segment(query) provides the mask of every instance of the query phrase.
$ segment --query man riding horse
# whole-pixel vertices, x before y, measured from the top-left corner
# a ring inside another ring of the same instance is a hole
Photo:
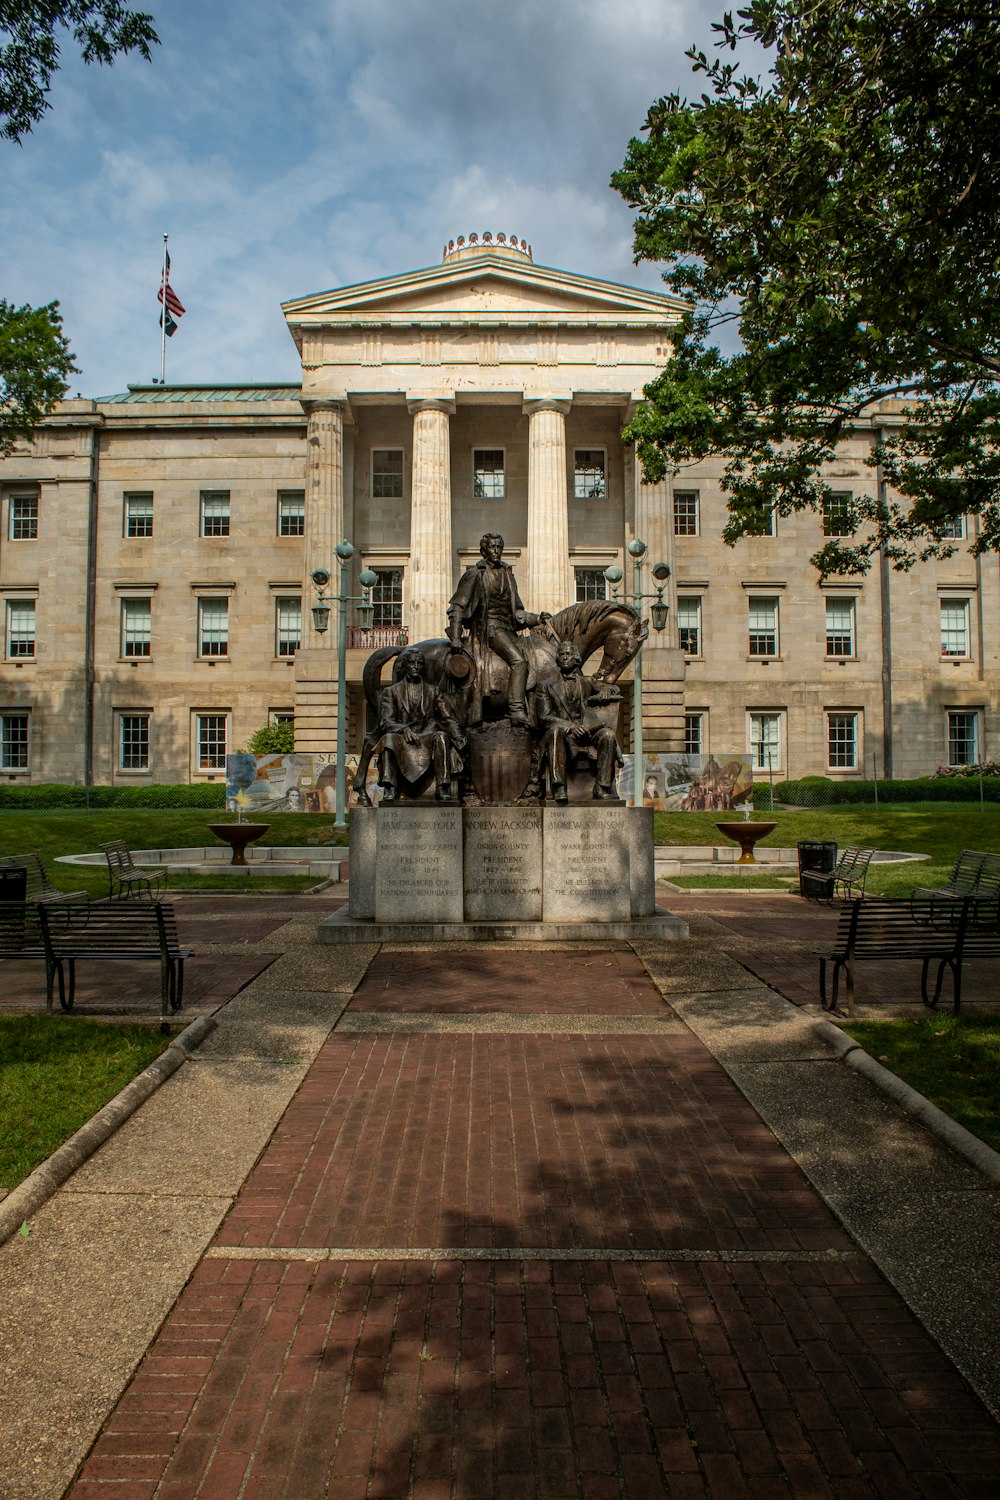
[[[504,538],[497,533],[486,533],[480,541],[481,560],[464,573],[449,604],[447,635],[455,648],[461,647],[463,626],[467,628],[481,693],[489,693],[491,681],[491,651],[509,666],[508,710],[511,727],[527,728],[529,723],[526,699],[529,670],[528,659],[516,633],[549,622],[552,617],[546,612],[536,614],[525,609],[518,591],[512,568],[502,561]]]

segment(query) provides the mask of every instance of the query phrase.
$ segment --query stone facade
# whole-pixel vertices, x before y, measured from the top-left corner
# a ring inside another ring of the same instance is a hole
[[[760,775],[834,774],[919,774],[961,754],[990,755],[998,727],[998,559],[973,559],[962,542],[951,560],[820,587],[808,560],[823,535],[819,516],[777,519],[775,534],[725,548],[719,540],[726,514],[717,461],[666,484],[646,485],[619,434],[646,382],[663,367],[681,307],[672,297],[536,266],[522,241],[497,241],[449,244],[440,266],[290,301],[283,309],[303,362],[301,385],[223,388],[143,386],[101,401],[64,400],[30,445],[0,463],[0,579],[5,629],[0,702],[0,775],[33,781],[164,782],[221,777],[221,758],[271,717],[293,714],[300,749],[333,751],[337,708],[337,614],[323,635],[312,628],[313,570],[324,566],[340,583],[333,548],[346,535],[357,549],[348,574],[353,595],[363,567],[380,574],[374,632],[359,632],[354,603],[348,609],[348,750],[358,751],[363,732],[362,667],[372,645],[442,636],[446,602],[485,530],[502,532],[528,608],[555,610],[600,587],[610,563],[632,576],[627,544],[639,535],[670,568],[668,628],[644,648],[644,750],[735,750],[754,744]],[[856,431],[832,472],[846,495],[869,493],[876,476],[861,462],[877,430]],[[621,739],[628,750],[630,677],[625,675]]]

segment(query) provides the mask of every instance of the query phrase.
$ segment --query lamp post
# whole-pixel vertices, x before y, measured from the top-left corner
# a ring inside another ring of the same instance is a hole
[[[326,568],[317,568],[310,575],[317,592],[317,599],[311,610],[315,632],[321,635],[327,632],[332,602],[338,605],[338,682],[336,760],[336,813],[334,827],[341,830],[346,827],[346,680],[347,605],[356,601],[363,628],[370,625],[374,611],[370,592],[378,581],[378,575],[367,568],[358,577],[364,591],[360,597],[348,593],[348,575],[349,563],[355,552],[354,546],[344,538],[336,547],[336,555],[340,562],[340,586],[338,594],[327,594],[333,576]]]
[[[647,545],[643,540],[636,538],[628,544],[627,550],[633,561],[632,593],[622,590],[622,598],[636,608],[641,618],[643,601],[652,600],[650,611],[653,628],[659,635],[666,626],[669,606],[663,597],[663,588],[670,576],[670,568],[665,562],[658,562],[650,569],[655,583],[655,591],[644,591],[642,574]],[[632,733],[633,767],[632,807],[642,806],[640,785],[642,776],[643,758],[642,697],[642,646],[634,657],[633,697],[633,729]],[[612,565],[604,570],[604,577],[611,586],[613,597],[618,597],[617,586],[623,583],[624,575],[622,569],[616,565]]]

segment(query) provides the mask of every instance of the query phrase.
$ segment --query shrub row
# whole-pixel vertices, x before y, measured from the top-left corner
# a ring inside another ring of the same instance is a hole
[[[878,803],[951,802],[974,803],[980,801],[980,785],[983,800],[991,803],[1000,802],[1000,778],[954,778],[925,777],[906,780],[885,779],[877,782]],[[819,776],[775,783],[773,789],[774,805],[816,807],[857,804],[873,804],[876,796],[876,785],[871,781],[835,781]],[[755,791],[755,804],[758,810],[767,807],[767,788],[759,784]]]
[[[0,810],[86,809],[91,810],[123,808],[165,809],[222,809],[225,805],[225,783],[187,785],[101,786],[88,787],[57,784],[5,785],[0,781]]]

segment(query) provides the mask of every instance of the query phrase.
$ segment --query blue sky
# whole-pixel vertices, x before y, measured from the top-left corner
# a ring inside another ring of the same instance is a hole
[[[693,42],[710,43],[709,23],[724,7],[682,0],[279,0],[134,0],[152,11],[161,41],[150,65],[130,57],[108,68],[82,66],[67,35],[48,114],[21,146],[0,142],[0,197],[5,204],[0,293],[14,303],[59,301],[80,370],[70,394],[106,395],[159,374],[158,290],[163,233],[170,234],[173,287],[188,311],[168,348],[167,380],[198,382],[297,380],[297,359],[278,304],[285,299],[436,263],[446,240],[474,231],[515,232],[533,245],[536,262],[608,279],[658,287],[657,268],[632,266],[630,210],[607,185],[652,100],[673,89],[700,92],[684,53]]]

